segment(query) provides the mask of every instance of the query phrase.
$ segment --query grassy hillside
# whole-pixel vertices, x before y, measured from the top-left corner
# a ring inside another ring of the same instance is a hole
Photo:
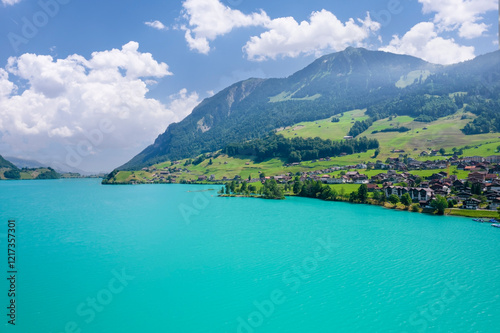
[[[339,140],[346,136],[356,119],[357,120],[364,120],[368,118],[365,114],[366,109],[362,110],[357,110],[346,112],[342,115],[338,117],[340,121],[336,123],[331,122],[331,118],[310,122],[302,122],[286,128],[278,129],[278,133],[288,138],[296,136],[307,138],[308,137],[312,138],[317,137],[324,139]]]
[[[471,115],[468,115],[469,119],[462,119],[464,112],[457,112],[456,114],[428,123],[423,123],[414,121],[409,117],[400,117],[394,118],[390,121],[386,119],[378,121],[371,127],[361,135],[378,139],[382,147],[389,149],[403,149],[408,152],[416,149],[420,151],[430,149],[438,149],[442,148],[449,149],[463,147],[467,145],[475,145],[493,141],[499,142],[498,137],[498,133],[492,133],[476,135],[466,135],[462,133],[461,129],[470,121]],[[399,133],[393,132],[372,134],[370,133],[378,127],[388,128],[399,126],[405,126],[411,128],[411,132]]]
[[[466,135],[460,130],[476,116],[461,110],[453,115],[428,123],[418,122],[408,116],[404,116],[385,118],[374,122],[372,126],[360,135],[370,138],[375,138],[380,142],[381,152],[379,159],[385,160],[386,158],[399,155],[391,153],[393,149],[403,150],[413,158],[417,158],[421,151],[426,150],[445,148],[448,153],[453,148],[459,148],[471,147],[464,150],[464,156],[488,156],[496,153],[496,148],[500,143],[499,133],[493,133],[473,135]],[[340,122],[336,123],[331,122],[331,118],[312,122],[302,122],[283,130],[278,130],[279,134],[289,138],[296,137],[319,137],[323,139],[340,140],[348,133],[355,120],[363,120],[368,118],[364,115],[365,110],[355,110],[346,113],[340,118]],[[403,127],[411,128],[410,132],[389,132],[372,134],[373,131],[378,131],[389,128]],[[338,160],[349,163],[359,161],[355,156],[342,157]],[[366,155],[360,159],[366,161]],[[462,119],[464,115],[467,119]],[[338,163],[341,165],[346,163]]]

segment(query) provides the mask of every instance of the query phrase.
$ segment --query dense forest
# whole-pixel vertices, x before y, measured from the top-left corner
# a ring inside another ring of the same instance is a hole
[[[21,177],[21,175],[19,169],[15,168],[17,169],[11,169],[7,171],[4,172],[4,177],[8,179],[20,179]]]
[[[500,132],[500,100],[488,100],[475,96],[470,97],[466,97],[464,101],[467,105],[465,110],[479,116],[475,119],[466,125],[462,131],[468,135],[495,132]]]
[[[39,175],[35,178],[40,180],[45,179],[57,179],[61,178],[60,174],[59,174],[53,169],[49,167],[48,169],[49,170],[39,174]]]
[[[453,99],[448,96],[437,96],[415,95],[408,95],[404,96],[399,96],[389,101],[381,103],[368,107],[366,114],[376,120],[388,117],[394,115],[400,116],[404,115],[413,117],[417,121],[429,122],[455,113],[458,109],[458,107],[454,99]]]
[[[364,137],[358,139],[337,141],[327,140],[323,140],[319,138],[302,138],[298,137],[290,139],[284,137],[273,133],[263,138],[240,143],[229,144],[223,151],[230,156],[236,156],[240,155],[257,157],[257,161],[262,161],[269,158],[278,157],[284,159],[289,163],[311,160],[322,158],[339,156],[344,153],[349,154],[364,152],[371,149],[377,149],[380,143],[375,139],[368,139]]]

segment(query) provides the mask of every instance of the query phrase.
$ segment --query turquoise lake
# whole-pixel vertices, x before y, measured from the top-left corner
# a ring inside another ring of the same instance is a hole
[[[465,218],[441,217],[389,210],[378,207],[296,198],[279,201],[242,198],[217,198],[218,186],[176,185],[104,186],[95,179],[79,180],[17,181],[0,181],[0,239],[3,273],[7,278],[7,221],[16,219],[16,327],[7,323],[9,281],[5,277],[0,285],[2,315],[1,332],[51,333],[84,332],[95,333],[170,332],[174,333],[277,332],[498,332],[500,328],[500,230]]]

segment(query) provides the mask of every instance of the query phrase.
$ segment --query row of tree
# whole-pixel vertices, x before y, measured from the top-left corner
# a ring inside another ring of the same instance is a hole
[[[349,195],[345,195],[345,191],[342,187],[340,193],[330,186],[319,181],[311,180],[300,181],[298,175],[293,182],[290,182],[282,186],[277,183],[275,179],[267,179],[260,189],[255,186],[244,181],[240,184],[235,181],[229,182],[217,192],[221,195],[258,195],[263,198],[270,199],[285,199],[284,193],[291,190],[296,195],[301,197],[314,198],[330,201],[343,200],[348,199],[349,202],[356,203],[368,203],[369,195],[367,184],[362,184],[357,191],[353,191]],[[372,199],[380,205],[386,201],[396,206],[399,202],[417,213],[420,209],[419,203],[414,203],[408,193],[403,194],[401,198],[393,194],[387,197],[384,192],[380,190],[373,191]],[[453,200],[448,201],[444,196],[437,195],[435,199],[431,201],[431,207],[433,207],[438,215],[443,215],[446,209],[456,204]]]
[[[434,96],[417,94],[415,95],[405,95],[399,96],[391,100],[376,104],[368,107],[366,114],[373,118],[373,120],[381,119],[393,115],[406,115],[415,118],[422,116],[426,116],[419,119],[424,120],[432,121],[438,118],[453,114],[458,110],[458,105],[454,98],[452,98],[447,95],[439,96]],[[458,104],[463,106],[463,102],[461,99]]]
[[[380,143],[375,139],[368,139],[364,137],[354,140],[343,140],[339,141],[325,140],[318,138],[302,138],[298,137],[290,139],[284,137],[273,133],[263,138],[241,143],[227,145],[224,151],[228,156],[236,156],[240,155],[257,157],[257,161],[262,161],[269,158],[279,157],[284,159],[290,163],[329,157],[333,157],[338,156],[344,153],[348,155],[356,153],[364,152],[371,149],[377,149]]]
[[[220,189],[218,193],[221,195],[258,195],[266,199],[285,199],[283,187],[278,184],[275,179],[269,179],[264,182],[263,186],[259,190],[254,184],[249,184],[244,180],[240,185],[235,181],[230,182],[225,184],[225,186]]]
[[[372,134],[380,133],[393,132],[397,132],[401,133],[410,131],[411,129],[407,127],[403,126],[399,127],[395,127],[387,128],[377,131],[379,130],[372,131]]]
[[[366,120],[360,121],[356,121],[352,127],[351,128],[348,134],[349,136],[356,137],[368,129],[373,123],[372,119],[368,119]]]

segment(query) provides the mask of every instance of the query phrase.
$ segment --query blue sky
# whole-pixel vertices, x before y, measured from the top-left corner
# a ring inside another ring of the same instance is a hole
[[[125,162],[153,141],[170,123],[182,120],[203,99],[233,83],[251,77],[285,77],[304,67],[320,55],[343,50],[348,45],[417,56],[434,63],[447,64],[459,62],[498,49],[498,0],[374,0],[333,1],[311,0],[292,3],[288,1],[234,0],[137,1],[51,0],[0,0],[0,155],[33,158],[60,168],[69,167],[90,171],[107,171]]]

